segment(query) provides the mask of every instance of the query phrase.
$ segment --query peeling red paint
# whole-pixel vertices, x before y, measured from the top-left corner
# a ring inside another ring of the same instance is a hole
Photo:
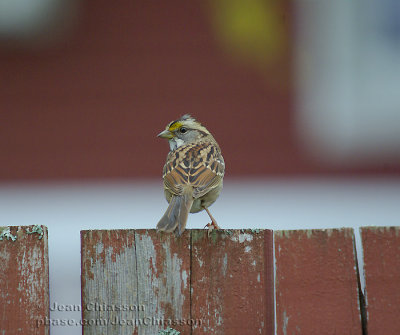
[[[277,335],[296,334],[338,334],[361,335],[361,316],[360,316],[355,258],[353,247],[353,229],[334,229],[332,230],[314,230],[278,231],[274,233],[275,245],[276,269],[276,297]]]
[[[221,231],[213,231],[210,237],[205,231],[197,230],[192,230],[192,318],[203,320],[202,325],[193,327],[193,335],[208,334],[259,334],[272,335],[274,331],[273,312],[274,314],[273,295],[272,231],[260,231],[256,233],[248,231],[243,232],[239,230]]]
[[[366,289],[367,310],[368,320],[367,322],[368,334],[397,335],[400,333],[400,292],[399,288],[400,280],[400,227],[362,227],[361,233],[364,255],[364,266]]]
[[[0,334],[21,334],[44,335],[49,334],[49,326],[44,323],[49,317],[49,280],[48,257],[48,242],[47,227],[41,226],[44,235],[39,239],[40,235],[36,233],[30,234],[26,234],[26,229],[32,230],[34,226],[22,226],[18,227],[11,227],[11,233],[17,237],[16,241],[6,240],[0,240]]]
[[[137,317],[158,317],[178,323],[170,326],[184,334],[255,334],[272,335],[274,327],[272,244],[272,231],[245,232],[239,231],[223,231],[213,232],[209,237],[206,230],[186,230],[181,237],[177,238],[172,234],[158,233],[154,230],[135,230],[129,231],[119,230],[118,239],[112,240],[108,231],[82,232],[82,293],[83,305],[92,300],[111,299],[110,292],[116,292],[115,299],[108,302],[116,304],[122,299],[126,299],[127,286],[132,284],[132,280],[136,281],[138,290],[133,298],[138,304],[148,304],[148,309],[143,313],[139,313]],[[123,250],[136,255],[136,265],[127,262],[118,264],[121,268],[113,267],[113,258],[109,255],[104,257],[95,252],[100,244],[104,250]],[[134,278],[129,279],[128,283],[119,282],[118,273],[134,266]],[[135,236],[134,248],[124,248],[123,244],[129,234]],[[147,334],[156,334],[161,329],[165,329],[168,325],[142,330]],[[84,327],[84,334],[98,334],[95,327]],[[84,309],[83,315],[85,319],[94,317]],[[114,268],[113,273],[104,273],[110,267]],[[132,334],[138,334],[138,327],[132,329]],[[119,330],[109,327],[110,332]],[[92,235],[97,235],[93,240]]]
[[[189,248],[190,242],[190,231],[185,231],[178,239],[172,234],[159,233],[155,230],[136,230],[136,234],[141,238],[146,235],[150,237],[153,243],[155,251],[155,268],[153,265],[153,257],[151,257],[150,270],[154,279],[161,279],[161,283],[166,287],[170,287],[171,273],[168,273],[173,270],[168,263],[170,258],[177,257],[181,262],[179,272],[171,275],[179,276],[180,284],[180,291],[184,298],[181,308],[181,317],[175,313],[176,307],[175,296],[171,294],[171,300],[162,296],[162,290],[158,289],[153,290],[160,302],[160,306],[165,318],[173,320],[178,319],[186,320],[190,319],[190,287],[189,282],[184,288],[182,277],[183,272],[190,274],[190,252]],[[175,325],[173,328],[181,332],[181,334],[190,334],[190,325],[186,323],[182,325]]]
[[[167,320],[190,319],[190,285],[183,285],[183,273],[190,273],[190,251],[188,247],[190,243],[190,233],[186,232],[177,240],[174,235],[158,233],[154,230],[118,230],[116,231],[81,231],[82,245],[82,306],[95,300],[109,304],[118,304],[125,301],[130,301],[139,306],[144,305],[146,310],[138,312],[134,317],[141,322],[147,317]],[[159,330],[167,327],[162,325],[139,326],[149,328],[143,330],[147,334],[156,334]],[[97,327],[84,326],[84,334],[97,334],[101,329]],[[173,326],[184,334],[190,332],[190,324],[186,324]],[[96,318],[100,315],[83,309],[83,319]],[[126,326],[133,335],[139,334],[137,326]],[[119,332],[118,327],[111,326],[106,328],[112,333]],[[106,272],[112,267],[112,272]],[[124,275],[128,271],[131,275]],[[105,317],[111,317],[108,313]],[[125,317],[121,314],[121,318]]]

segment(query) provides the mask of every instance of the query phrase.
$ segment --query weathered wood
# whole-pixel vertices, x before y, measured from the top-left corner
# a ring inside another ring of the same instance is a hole
[[[189,284],[190,266],[190,234],[186,231],[177,241],[172,234],[159,234],[152,230],[113,230],[109,231],[81,231],[82,249],[82,294],[83,320],[96,320],[83,326],[84,334],[124,334],[153,335],[170,325],[183,333],[190,331],[190,325],[187,321],[190,317],[190,288]],[[93,310],[92,306],[96,303],[100,306],[104,306],[105,311]]]
[[[247,231],[233,230],[213,231],[210,237],[205,230],[193,230],[192,235],[192,319],[202,320],[201,325],[195,324],[193,330],[192,335],[209,334],[231,335],[240,334],[261,334],[270,335],[274,334],[273,262],[272,231],[266,230]]]
[[[400,331],[400,292],[399,288],[400,282],[400,227],[364,227],[360,228],[364,254],[364,268],[366,288],[367,312],[367,327],[369,335],[397,335]]]
[[[135,328],[135,324],[120,325],[120,322],[138,319],[137,273],[134,239],[134,231],[81,231],[82,281],[82,306],[83,334],[131,334]]]
[[[352,229],[330,229],[323,230],[276,231],[274,235],[275,243],[276,270],[276,297],[277,335],[296,334],[349,334],[360,335],[362,331],[354,248],[354,235]]]
[[[158,233],[154,230],[118,230],[116,231],[82,231],[82,299],[84,323],[88,320],[135,320],[130,324],[84,325],[84,334],[155,334],[169,326],[183,334],[241,334],[245,333],[264,334],[273,334],[274,319],[273,292],[272,231],[222,231],[214,232],[209,236],[205,230],[188,230],[178,239],[172,234]],[[116,311],[96,311],[86,308],[97,302],[100,306],[137,306],[135,313]]]
[[[49,334],[49,281],[47,228],[43,226],[19,226],[17,227],[4,227],[0,228],[0,334],[8,335],[21,334],[44,335]]]
[[[141,312],[139,316],[142,319],[151,321],[150,325],[143,327],[139,334],[154,335],[161,329],[165,329],[169,326],[183,334],[189,334],[191,328],[190,321],[190,231],[185,231],[177,240],[173,234],[162,234],[158,233],[154,230],[137,230],[135,236],[137,267],[139,304],[145,306],[146,310]]]

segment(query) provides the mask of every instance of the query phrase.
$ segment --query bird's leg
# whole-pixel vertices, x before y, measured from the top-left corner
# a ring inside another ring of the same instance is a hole
[[[212,222],[206,225],[205,228],[207,227],[209,229],[209,233],[210,232],[215,229],[220,229],[220,228],[217,223],[215,219],[213,217],[209,211],[207,207],[203,207],[209,216]]]

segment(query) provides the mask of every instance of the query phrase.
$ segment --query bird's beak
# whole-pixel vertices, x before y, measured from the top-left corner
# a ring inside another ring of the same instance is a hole
[[[173,133],[168,130],[165,130],[163,131],[156,136],[158,137],[168,139],[170,139],[174,137]]]

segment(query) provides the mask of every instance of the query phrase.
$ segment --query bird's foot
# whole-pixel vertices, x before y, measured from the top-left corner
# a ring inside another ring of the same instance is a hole
[[[208,236],[210,236],[210,235],[213,230],[217,230],[220,229],[220,228],[216,222],[216,221],[211,214],[207,207],[203,207],[205,211],[206,211],[209,216],[211,220],[211,223],[209,223],[203,228],[208,228]]]
[[[203,228],[207,228],[208,230],[208,236],[210,236],[210,235],[213,230],[217,230],[220,229],[220,228],[215,221],[210,222],[212,223],[205,224],[207,225]]]

